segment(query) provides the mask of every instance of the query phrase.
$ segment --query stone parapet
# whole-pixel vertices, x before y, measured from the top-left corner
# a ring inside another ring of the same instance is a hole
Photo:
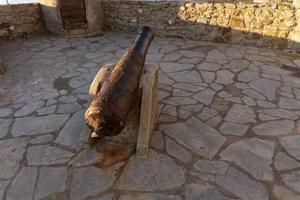
[[[14,5],[0,5],[0,39],[8,38],[23,37],[27,37],[28,35],[41,33],[44,32],[43,16],[42,15],[41,8],[39,4],[18,4]]]
[[[137,31],[137,29],[144,25],[152,26],[157,34],[161,36],[176,37],[198,40],[205,40],[217,42],[252,45],[265,47],[282,48],[286,48],[293,40],[296,36],[291,37],[291,34],[297,26],[297,10],[292,1],[288,0],[284,1],[272,0],[265,3],[253,3],[253,1],[245,1],[239,2],[232,0],[224,2],[199,2],[195,1],[191,2],[181,1],[137,1],[129,0],[113,1],[103,0],[104,23],[107,30],[120,31]]]

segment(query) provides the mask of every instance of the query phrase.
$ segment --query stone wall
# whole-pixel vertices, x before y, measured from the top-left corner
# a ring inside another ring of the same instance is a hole
[[[153,27],[158,35],[163,36],[180,37],[189,39],[241,44],[247,44],[259,46],[281,48],[286,48],[288,44],[293,42],[289,40],[291,34],[297,25],[296,20],[296,9],[292,1],[288,0],[283,1],[279,0],[273,0],[267,3],[254,3],[248,0],[242,1],[229,0],[224,3],[209,2],[193,3],[178,1],[136,1],[128,0],[117,1],[105,0],[103,3],[105,26],[106,30],[137,31],[138,28],[144,25],[149,25]]]
[[[14,38],[17,37],[25,37],[31,34],[41,33],[44,31],[43,18],[41,10],[40,4],[19,4],[15,5],[0,5],[0,39]]]

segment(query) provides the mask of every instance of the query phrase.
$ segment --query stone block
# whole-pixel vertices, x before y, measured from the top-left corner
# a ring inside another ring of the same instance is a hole
[[[4,74],[5,72],[4,62],[2,58],[0,56],[0,76],[1,78]]]

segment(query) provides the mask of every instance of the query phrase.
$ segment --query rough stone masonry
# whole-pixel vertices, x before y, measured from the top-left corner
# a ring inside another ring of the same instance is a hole
[[[297,0],[294,3],[290,1],[265,1],[261,3],[254,3],[251,1],[243,1],[239,2],[231,0],[229,1],[210,1],[198,3],[192,3],[184,1],[142,1],[122,0],[108,1],[103,1],[104,17],[106,29],[112,30],[135,31],[140,27],[144,25],[152,25],[156,33],[161,36],[178,37],[196,40],[205,40],[217,42],[254,45],[267,47],[284,48],[288,47],[297,48],[300,46],[293,43],[299,42],[299,25],[296,24],[299,19],[299,7],[297,7]]]

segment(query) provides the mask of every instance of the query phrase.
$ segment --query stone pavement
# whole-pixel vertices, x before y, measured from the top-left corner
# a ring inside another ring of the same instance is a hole
[[[0,51],[7,67],[7,72],[0,82],[0,199],[21,200],[35,199],[108,200],[114,199],[127,200],[135,199],[144,200],[222,200],[226,199],[263,200],[271,199],[286,200],[300,200],[300,56],[284,54],[283,52],[252,47],[220,44],[198,41],[186,41],[179,39],[156,38],[152,45],[147,58],[148,63],[158,62],[160,67],[159,86],[159,106],[161,113],[157,127],[151,143],[151,149],[147,160],[139,160],[133,155],[128,159],[104,169],[98,165],[102,157],[85,143],[88,131],[84,124],[82,117],[89,100],[88,91],[89,85],[101,64],[116,62],[133,40],[134,35],[117,33],[107,33],[101,37],[81,38],[37,37],[25,40],[18,40],[0,43]]]

